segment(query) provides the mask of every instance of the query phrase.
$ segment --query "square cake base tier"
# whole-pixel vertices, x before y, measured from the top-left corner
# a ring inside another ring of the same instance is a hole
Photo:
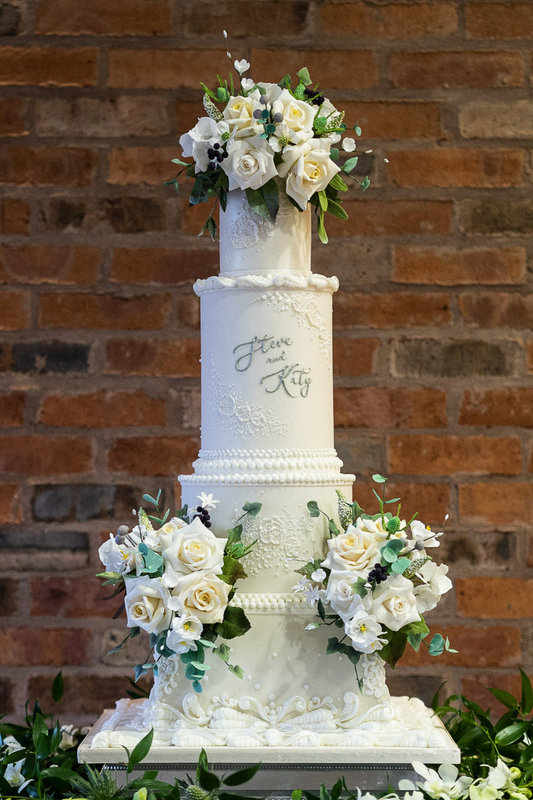
[[[284,796],[294,788],[316,790],[322,782],[329,786],[343,773],[350,788],[358,787],[367,791],[386,791],[390,782],[395,788],[402,778],[417,779],[410,762],[419,761],[427,764],[460,763],[460,751],[438,718],[434,717],[431,710],[417,702],[404,697],[391,698],[405,714],[414,701],[417,705],[417,716],[424,719],[424,727],[434,731],[438,745],[422,747],[411,742],[407,744],[347,747],[337,746],[259,746],[253,747],[205,746],[210,765],[217,772],[236,769],[244,765],[261,762],[262,766],[252,782],[243,788],[245,794],[279,793]],[[106,710],[83,741],[78,750],[78,761],[90,764],[104,765],[113,771],[119,783],[125,782],[125,751],[119,740],[131,749],[146,731],[139,732],[128,727],[128,719],[133,718],[143,701],[118,701],[122,712],[117,719],[116,710]],[[132,778],[146,769],[161,770],[160,778],[171,783],[195,768],[201,748],[197,746],[153,746],[145,760],[132,775]]]

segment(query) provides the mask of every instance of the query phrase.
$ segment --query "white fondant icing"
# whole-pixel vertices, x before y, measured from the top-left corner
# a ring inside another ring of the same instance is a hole
[[[277,271],[272,273],[253,275],[245,275],[234,277],[219,275],[197,280],[193,287],[196,294],[200,296],[206,292],[236,288],[247,289],[267,289],[273,287],[280,288],[310,290],[332,293],[338,290],[339,286],[338,279],[334,276],[328,277],[313,273],[308,276],[293,274],[281,274]]]
[[[226,210],[220,212],[220,274],[225,275],[259,274],[269,272],[309,273],[311,268],[311,209],[301,212],[292,205],[284,191],[279,192],[279,208],[275,224],[253,211],[247,201],[245,192],[236,189],[228,193]]]

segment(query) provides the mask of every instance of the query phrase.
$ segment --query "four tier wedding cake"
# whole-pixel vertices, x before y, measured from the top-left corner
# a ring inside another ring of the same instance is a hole
[[[131,746],[153,728],[156,746],[193,747],[447,747],[446,736],[420,701],[390,697],[385,680],[385,661],[394,665],[408,643],[417,649],[429,631],[422,617],[451,586],[444,567],[436,567],[426,550],[438,545],[438,536],[413,518],[408,524],[378,495],[380,512],[369,516],[352,499],[353,475],[343,474],[333,439],[332,300],[338,280],[311,273],[311,211],[314,205],[320,236],[325,241],[324,211],[345,217],[337,192],[345,190],[335,146],[346,128],[341,115],[310,83],[306,69],[299,72],[299,86],[263,84],[242,80],[240,94],[232,96],[227,84],[205,94],[208,116],[182,138],[184,154],[195,159],[191,165],[177,160],[195,180],[191,201],[220,200],[220,273],[193,286],[201,301],[202,446],[192,474],[180,476],[183,508],[172,518],[159,512],[159,498],[148,497],[159,517],[140,512],[135,529],[122,528],[101,549],[105,580],[123,594],[131,635],[147,630],[156,655],[153,663],[138,666],[138,675],[153,668],[154,685],[148,701],[122,701],[93,735],[92,748]],[[450,645],[438,633],[428,646],[434,656]],[[356,159],[350,158],[341,169],[348,176]],[[215,225],[212,215],[204,227],[213,234]],[[219,636],[231,640],[231,647],[219,643]],[[376,474],[376,485],[386,481]]]

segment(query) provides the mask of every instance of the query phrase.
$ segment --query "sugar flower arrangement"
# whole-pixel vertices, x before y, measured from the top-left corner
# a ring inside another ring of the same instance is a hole
[[[278,84],[261,82],[241,77],[251,69],[247,60],[235,61],[234,66],[239,75],[239,87],[235,86],[232,74],[229,82],[218,76],[218,86],[214,91],[203,83],[205,116],[200,118],[195,126],[179,138],[184,157],[194,159],[191,164],[177,158],[172,161],[184,167],[175,179],[165,182],[179,190],[178,178],[183,172],[194,181],[189,201],[191,206],[215,198],[215,203],[199,235],[207,231],[216,239],[216,224],[212,214],[217,202],[225,211],[228,191],[243,189],[250,205],[256,213],[274,223],[279,209],[279,192],[283,191],[298,210],[303,212],[311,203],[315,208],[318,232],[322,242],[328,242],[324,220],[326,212],[342,219],[348,218],[339,194],[349,189],[341,175],[350,176],[364,190],[371,184],[367,176],[361,182],[351,175],[358,162],[358,156],[351,157],[339,167],[340,146],[348,154],[356,149],[355,139],[344,135],[349,129],[344,121],[345,111],[339,111],[311,80],[308,69],[304,67],[297,73],[298,83],[286,74]],[[362,133],[357,124],[352,128],[358,137]]]
[[[119,651],[124,643],[144,631],[150,635],[150,652],[154,650],[154,662],[148,659],[135,667],[135,680],[151,669],[157,675],[159,658],[178,655],[185,666],[185,677],[192,681],[195,692],[202,692],[201,682],[210,668],[205,659],[207,651],[211,651],[222,659],[233,674],[242,679],[242,668],[229,663],[230,646],[218,639],[231,639],[248,632],[250,624],[242,609],[231,605],[237,579],[247,577],[240,560],[251,551],[254,542],[245,546],[241,541],[242,527],[240,521],[228,533],[227,538],[216,537],[210,530],[210,511],[215,509],[219,501],[204,493],[198,496],[199,504],[195,509],[182,508],[171,519],[169,509],[160,517],[159,504],[161,492],[154,498],[144,494],[144,500],[155,507],[156,515],[148,515],[142,508],[136,513],[138,521],[132,530],[122,524],[98,550],[106,571],[97,575],[115,588],[110,598],[124,594],[115,618],[125,610],[130,633],[111,653]],[[242,518],[254,518],[261,509],[261,503],[245,503]]]
[[[339,653],[346,655],[355,667],[363,654],[377,653],[387,663],[394,667],[409,643],[417,652],[429,633],[423,614],[435,608],[443,594],[452,588],[447,566],[436,564],[426,550],[439,546],[440,533],[435,533],[414,516],[408,523],[400,518],[401,504],[394,514],[385,510],[386,505],[400,502],[398,497],[387,501],[374,490],[381,510],[375,515],[365,514],[357,502],[348,503],[339,491],[339,515],[343,530],[339,530],[334,520],[328,518],[330,537],[327,542],[328,552],[326,559],[310,561],[297,571],[302,577],[293,590],[304,595],[311,605],[316,606],[319,619],[307,625],[306,630],[312,630],[325,625],[341,628],[344,635],[331,637],[328,641],[327,654]],[[441,634],[436,634],[428,645],[430,655],[438,656],[444,651],[455,652]],[[308,506],[311,517],[317,517],[323,514],[315,501],[309,501]],[[385,478],[377,473],[372,479],[385,487]]]

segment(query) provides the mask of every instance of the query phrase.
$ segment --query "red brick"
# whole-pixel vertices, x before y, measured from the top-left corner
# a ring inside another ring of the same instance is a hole
[[[533,388],[519,387],[513,388],[492,389],[485,391],[465,391],[460,410],[459,423],[463,425],[474,425],[490,427],[498,427],[502,426],[528,428],[533,427]]]
[[[87,0],[81,3],[76,0],[40,0],[36,10],[36,32],[42,34],[60,34],[79,35],[84,34],[117,36],[140,35],[170,35],[172,31],[172,18],[169,0],[113,0],[112,4],[104,0]]]
[[[365,139],[383,138],[392,140],[403,139],[414,139],[441,138],[447,136],[442,126],[440,106],[436,103],[411,101],[379,101],[367,102],[338,102],[337,105],[346,112],[345,119],[348,125],[358,122],[362,129]]]
[[[188,201],[188,192],[187,194],[187,202],[183,196],[180,205],[180,212],[181,228],[184,233],[191,234],[198,236],[203,225],[207,218],[209,212],[208,207],[213,212],[212,215],[217,225],[219,224],[219,208],[214,206],[212,201],[210,207],[202,203],[200,204],[189,206]],[[204,233],[205,240],[210,241],[209,235]]]
[[[0,616],[16,616],[20,611],[20,598],[22,581],[11,578],[0,578]]]
[[[17,524],[22,521],[21,486],[14,484],[0,484],[0,524]]]
[[[0,394],[0,427],[6,428],[9,427],[19,427],[23,424],[24,418],[25,400],[25,396],[23,392],[13,392],[10,394]]]
[[[2,47],[0,54],[0,84],[52,86],[91,86],[96,84],[97,51],[93,48],[37,47]]]
[[[22,98],[12,97],[0,98],[0,136],[17,136],[24,135],[28,133],[25,117],[26,107],[26,101]]]
[[[49,395],[44,398],[38,420],[42,424],[59,427],[106,428],[138,426],[160,426],[166,424],[166,409],[164,400],[151,397],[142,390],[134,392],[113,392],[101,390],[89,394],[67,395]]]
[[[165,148],[134,147],[112,149],[108,155],[109,171],[107,182],[111,184],[122,185],[139,184],[160,186],[162,182],[175,176],[175,165],[171,164],[171,159],[179,155],[179,147]]]
[[[480,627],[468,627],[457,625],[442,626],[437,624],[432,624],[429,640],[434,633],[439,633],[443,636],[449,638],[452,648],[458,650],[457,654],[445,652],[438,658],[438,664],[456,666],[463,668],[472,667],[485,668],[517,666],[521,662],[520,629],[516,627],[504,626]],[[408,646],[401,662],[402,666],[426,666],[435,664],[435,658],[429,654],[427,649],[423,644],[417,654]]]
[[[397,88],[410,89],[463,88],[478,89],[523,86],[525,78],[524,62],[521,53],[503,51],[459,51],[455,52],[396,52],[391,55],[390,67],[392,84]]]
[[[0,471],[19,473],[38,476],[52,474],[58,474],[81,473],[89,471],[91,467],[91,445],[89,440],[82,438],[28,436],[6,437],[0,437]]]
[[[376,52],[369,50],[335,50],[335,57],[332,58],[331,50],[257,49],[253,48],[250,59],[253,66],[254,74],[261,75],[261,80],[277,82],[282,78],[284,73],[289,73],[294,77],[296,73],[304,65],[308,67],[312,81],[319,82],[322,89],[358,89],[371,88],[378,85],[379,77]]]
[[[217,250],[197,249],[180,250],[175,248],[115,248],[111,268],[111,280],[120,283],[130,283],[183,284],[192,282],[199,278],[206,278],[218,272],[218,254]]]
[[[95,247],[66,247],[50,245],[17,246],[0,246],[0,283],[43,283],[76,284],[93,283],[98,279],[101,256],[100,250]]]
[[[516,437],[491,438],[480,436],[467,436],[461,437],[453,436],[408,435],[389,437],[389,466],[392,473],[411,475],[448,475],[458,473],[506,475],[515,475],[521,472],[521,454],[520,439]]]
[[[75,714],[77,719],[81,715],[89,715],[92,722],[98,717],[104,708],[114,708],[115,701],[121,697],[126,697],[127,690],[131,688],[126,677],[109,674],[103,676],[83,674],[74,674],[70,676],[67,672],[64,676],[64,693],[61,705],[62,713]],[[29,679],[29,696],[33,699],[38,697],[41,707],[45,713],[57,714],[57,706],[53,703],[50,692],[53,676],[49,675],[38,675]]]
[[[200,299],[195,295],[184,294],[178,296],[178,320],[179,324],[198,330],[200,329]]]
[[[213,35],[219,37],[223,28],[227,30],[233,39],[237,37],[249,38],[251,31],[250,19],[253,19],[253,36],[280,38],[280,36],[300,35],[305,25],[306,13],[309,6],[308,0],[297,0],[293,3],[286,0],[269,0],[265,2],[254,0],[248,3],[236,2],[217,2],[215,9],[211,4],[196,3],[184,6],[182,29],[187,34],[195,36]]]
[[[37,147],[8,145],[0,147],[0,179],[1,183],[29,186],[59,186],[64,185],[78,187],[84,187],[90,185],[94,177],[97,163],[97,154],[88,148],[60,147],[47,146]]]
[[[153,340],[117,339],[108,341],[106,346],[107,360],[105,370],[107,374],[124,375],[176,377],[200,377],[200,341],[196,339],[168,340]]]
[[[341,329],[362,327],[379,328],[396,328],[441,325],[451,321],[448,294],[425,294],[395,293],[367,294],[339,292],[334,297],[334,328]]]
[[[476,673],[467,675],[461,679],[461,690],[466,697],[479,704],[485,710],[489,708],[493,710],[493,715],[495,720],[502,716],[508,709],[496,700],[486,687],[497,688],[502,689],[512,694],[519,700],[521,691],[520,676],[515,669],[512,674],[489,673],[485,674]]]
[[[328,214],[327,226],[328,236],[399,236],[413,234],[445,234],[451,231],[453,205],[451,201],[427,200],[399,200],[388,201],[347,199],[343,205],[350,218],[344,222]]]
[[[394,247],[394,267],[393,280],[400,283],[434,284],[447,286],[473,284],[510,284],[519,283],[524,279],[526,268],[526,253],[524,248],[518,247],[456,249],[449,247],[419,247],[406,245]]]
[[[51,137],[97,137],[156,136],[169,134],[171,130],[166,99],[158,97],[135,97],[123,96],[110,99],[104,99],[81,97],[68,99],[58,98],[37,100],[35,104],[35,129],[38,136]]]
[[[181,134],[189,130],[196,125],[197,122],[200,117],[205,116],[205,111],[202,102],[197,102],[187,101],[179,99],[176,103],[177,130]]]
[[[533,8],[529,2],[506,3],[491,3],[478,2],[466,4],[465,9],[465,28],[468,35],[473,38],[518,39],[525,38],[533,38]]]
[[[2,309],[0,316],[0,330],[21,330],[29,327],[29,297],[26,292],[18,291],[2,291],[0,294],[0,305]]]
[[[488,577],[477,577],[471,576],[467,578],[458,578],[455,583],[459,617],[469,617],[503,619],[517,619],[530,616],[533,603],[533,580],[492,576]]]
[[[0,665],[10,667],[27,667],[41,665],[59,666],[74,665],[84,665],[88,663],[88,650],[92,637],[92,631],[83,629],[65,629],[55,628],[51,629],[19,628],[2,628],[0,632]]]
[[[494,292],[482,294],[463,294],[459,299],[459,308],[466,325],[489,328],[531,328],[533,324],[533,294],[522,295],[518,294]]]
[[[372,387],[352,388],[340,387],[335,390],[335,422],[338,427],[369,428],[395,428],[399,427],[412,428],[445,427],[447,422],[446,411],[446,393],[436,389],[391,389],[384,387]]]
[[[30,212],[29,205],[25,200],[21,200],[14,198],[2,198],[0,201],[0,235],[27,235],[29,231],[29,224]]]
[[[463,105],[460,110],[459,117],[459,129],[462,137],[471,139],[484,138],[516,138],[521,139],[533,137],[533,110],[529,100],[516,100],[507,102],[476,102]]]
[[[463,484],[459,486],[459,510],[461,521],[468,523],[482,523],[498,525],[511,525],[523,523],[531,524],[533,520],[533,485],[529,483],[494,483]]]
[[[502,149],[498,150],[440,148],[435,150],[394,152],[389,153],[390,162],[387,166],[388,178],[392,185],[410,187],[458,187],[489,188],[519,186],[522,182],[524,154],[521,150]]]
[[[380,6],[370,5],[360,2],[330,2],[320,7],[318,21],[319,29],[324,32],[342,35],[349,35],[374,39],[400,39],[421,38],[427,36],[445,36],[455,32],[457,25],[457,13],[453,5],[447,2],[410,4],[401,2]]]
[[[386,488],[386,497],[401,497],[401,516],[409,521],[416,512],[423,523],[438,526],[442,525],[445,515],[450,512],[450,487],[445,484],[417,483],[404,483],[387,481]],[[378,488],[374,482],[367,483],[357,480],[353,489],[353,497],[367,513],[373,514],[379,512],[379,506],[372,489]]]
[[[373,372],[373,363],[379,344],[379,339],[362,339],[336,338],[333,342],[333,355],[334,375],[343,376],[354,376],[371,375]]]
[[[109,469],[116,472],[122,472],[132,475],[175,476],[180,473],[187,473],[191,471],[191,465],[198,455],[199,442],[197,438],[187,437],[136,438],[119,439],[112,445],[109,453],[108,464]]]
[[[42,577],[30,579],[31,591],[31,616],[68,617],[111,617],[120,605],[121,597],[107,601],[103,598],[110,595],[109,587],[103,587],[101,580],[95,577],[86,578],[79,576],[75,578],[53,577]]]
[[[198,49],[152,49],[132,50],[122,49],[109,49],[109,86],[128,88],[147,88],[164,89],[189,88],[201,91],[200,80],[216,86],[216,74],[227,74],[229,65],[225,49],[208,50]],[[256,63],[253,68],[260,74]]]
[[[40,328],[76,328],[134,330],[155,330],[164,328],[170,312],[170,297],[166,295],[123,297],[112,295],[73,294],[41,294],[40,299]]]

